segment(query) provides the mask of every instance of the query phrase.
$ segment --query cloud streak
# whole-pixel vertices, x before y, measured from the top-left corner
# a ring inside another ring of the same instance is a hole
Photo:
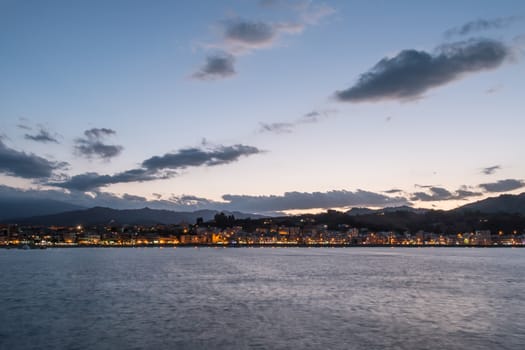
[[[317,123],[337,113],[337,110],[315,110],[305,114],[298,119],[292,122],[278,122],[270,123],[260,122],[260,127],[258,131],[260,133],[265,133],[284,134],[293,132],[297,127],[304,124],[308,124]]]
[[[515,22],[523,19],[522,17],[514,16],[505,17],[490,19],[479,19],[472,21],[468,22],[461,26],[452,28],[445,32],[445,37],[449,38],[455,36],[466,36],[475,33],[495,29],[500,29],[505,28],[509,26]]]
[[[496,166],[492,166],[484,168],[483,168],[481,172],[486,175],[491,175],[495,173],[497,171],[501,169],[501,166],[499,165],[494,165]]]
[[[471,39],[471,40],[453,43],[441,46],[433,53],[411,49],[402,51],[394,57],[382,59],[367,72],[362,74],[354,85],[349,88],[335,93],[336,99],[342,102],[374,102],[384,100],[409,100],[418,98],[428,90],[444,85],[459,79],[467,74],[497,68],[511,55],[511,50],[501,42],[489,39]]]
[[[237,161],[242,157],[261,153],[262,151],[255,147],[239,144],[231,146],[219,146],[212,149],[192,148],[183,149],[173,153],[168,153],[161,156],[155,156],[143,161],[140,168],[132,169],[111,175],[105,175],[92,172],[76,175],[62,182],[51,182],[47,185],[65,188],[70,190],[87,191],[110,185],[119,183],[140,182],[167,179],[171,178],[177,175],[179,170],[185,169],[189,167],[212,166],[227,164]]]
[[[291,123],[278,122],[276,123],[265,123],[261,122],[259,132],[263,133],[267,132],[279,134],[287,133],[291,133],[295,125]]]
[[[51,133],[43,128],[40,128],[38,133],[33,135],[29,134],[25,134],[24,137],[25,139],[37,142],[46,143],[59,143],[56,137],[52,135],[51,134]]]

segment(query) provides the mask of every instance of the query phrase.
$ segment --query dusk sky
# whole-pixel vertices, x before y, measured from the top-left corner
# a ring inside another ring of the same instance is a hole
[[[521,0],[483,1],[310,1],[302,0],[170,1],[100,0],[78,1],[0,0],[0,195],[23,198],[48,198],[88,206],[100,205],[121,208],[151,207],[178,210],[214,209],[269,213],[409,205],[422,208],[449,209],[488,197],[525,191],[525,2]]]

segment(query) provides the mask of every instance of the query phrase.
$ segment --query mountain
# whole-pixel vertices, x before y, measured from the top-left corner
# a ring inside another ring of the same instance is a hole
[[[71,226],[82,225],[87,226],[101,224],[127,224],[131,225],[140,224],[144,225],[165,224],[178,224],[182,222],[193,223],[199,218],[203,218],[204,221],[212,220],[219,211],[211,210],[201,210],[193,212],[178,212],[166,210],[157,210],[148,208],[138,209],[119,210],[102,207],[95,207],[90,209],[70,211],[56,214],[13,219],[8,222],[13,223],[33,225],[46,225]],[[250,217],[254,219],[262,218],[262,216],[253,214],[249,214],[238,212],[223,212],[227,215],[232,215],[240,219],[245,219]]]
[[[518,195],[512,195],[506,194],[495,197],[488,198],[483,200],[465,205],[459,208],[455,209],[455,211],[478,211],[484,213],[514,213],[525,214],[525,192]]]
[[[422,209],[414,208],[407,206],[399,206],[397,207],[387,207],[380,209],[361,208],[355,207],[346,212],[347,215],[352,216],[359,216],[371,214],[382,214],[387,213],[404,212],[408,212],[418,214],[422,214],[428,211],[427,209]]]
[[[83,207],[55,200],[34,198],[29,199],[27,198],[14,198],[4,197],[0,199],[0,220],[14,219],[16,218],[36,216],[56,214],[61,212],[84,209]]]

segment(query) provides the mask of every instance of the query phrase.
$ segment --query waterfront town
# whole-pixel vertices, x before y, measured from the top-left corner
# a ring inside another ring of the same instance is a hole
[[[123,247],[146,246],[227,246],[234,247],[251,246],[486,246],[525,246],[525,232],[514,230],[510,232],[485,230],[475,230],[471,232],[459,232],[455,234],[447,234],[420,230],[416,232],[377,231],[361,227],[351,227],[347,225],[339,225],[335,228],[329,228],[328,225],[302,219],[295,225],[287,226],[278,224],[271,219],[265,219],[256,226],[246,227],[235,225],[219,227],[201,220],[194,224],[185,223],[169,225],[126,225],[60,226],[17,225],[9,224],[0,225],[0,247],[7,248],[25,247],[30,248],[65,247]]]

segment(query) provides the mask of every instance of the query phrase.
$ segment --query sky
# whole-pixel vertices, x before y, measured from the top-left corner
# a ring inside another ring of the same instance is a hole
[[[525,189],[525,100],[525,2],[521,1],[367,1],[245,0],[218,1],[104,0],[76,1],[0,0],[0,196],[12,198],[48,198],[86,206],[102,205],[117,208],[151,207],[178,210],[216,209],[268,214],[322,211],[331,208],[412,206],[420,208],[449,209],[503,193],[518,194]]]

